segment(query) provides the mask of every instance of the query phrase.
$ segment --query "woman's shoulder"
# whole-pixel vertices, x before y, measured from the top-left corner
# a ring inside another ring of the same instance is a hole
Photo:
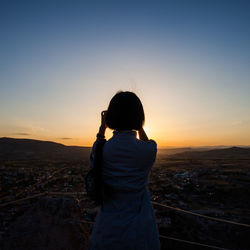
[[[155,161],[157,153],[157,145],[156,141],[152,139],[145,141],[137,139],[136,138],[137,144],[137,152],[140,157],[140,159],[143,159],[143,162],[147,163],[151,166]]]
[[[157,144],[155,140],[151,139],[150,139],[146,141],[141,140],[136,138],[136,142],[139,147],[147,151],[148,150],[153,151],[157,151]]]

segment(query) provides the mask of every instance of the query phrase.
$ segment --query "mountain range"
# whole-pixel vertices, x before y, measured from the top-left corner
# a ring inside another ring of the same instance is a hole
[[[70,146],[66,146],[62,144],[49,141],[45,141],[29,139],[21,139],[2,137],[0,140],[0,160],[84,160],[88,159],[91,151],[91,147]]]
[[[217,149],[201,151],[187,151],[168,156],[174,159],[206,159],[210,160],[215,159],[233,159],[237,160],[242,159],[250,159],[250,148],[248,147],[228,147],[230,148]]]
[[[72,146],[68,146],[58,143],[50,141],[45,141],[30,139],[21,139],[2,137],[0,140],[0,160],[84,160],[88,159],[91,151],[91,147]],[[250,147],[231,147],[227,148],[223,148],[206,150],[196,150],[192,148],[158,149],[158,156],[167,155],[168,158],[177,159],[250,159]]]

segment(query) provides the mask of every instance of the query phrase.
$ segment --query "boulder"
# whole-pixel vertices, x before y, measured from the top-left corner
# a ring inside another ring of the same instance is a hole
[[[29,250],[33,249],[40,250],[83,250],[87,249],[89,237],[89,230],[86,224],[81,223],[80,219],[81,217],[81,212],[74,198],[49,198],[45,197],[39,199],[37,203],[33,206],[21,216],[17,218],[15,222],[12,223],[8,229],[4,242],[3,249],[22,250]]]

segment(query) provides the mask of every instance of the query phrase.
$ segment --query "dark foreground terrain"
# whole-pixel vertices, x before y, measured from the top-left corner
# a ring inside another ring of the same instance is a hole
[[[181,153],[175,154],[159,154],[155,165],[150,175],[148,188],[151,194],[153,201],[170,207],[166,208],[153,203],[157,219],[160,235],[168,238],[160,237],[161,243],[161,249],[209,249],[208,247],[177,241],[179,239],[218,247],[226,249],[249,249],[250,243],[250,214],[250,155],[243,149],[235,148],[215,150],[212,154],[210,151]],[[77,158],[64,160],[54,159],[22,159],[0,158],[0,249],[87,249],[88,241],[98,209],[87,199],[84,187],[84,178],[88,170],[88,158],[86,153],[82,160]],[[227,220],[241,224],[232,224],[200,217],[172,209],[172,207],[181,209],[203,215]]]

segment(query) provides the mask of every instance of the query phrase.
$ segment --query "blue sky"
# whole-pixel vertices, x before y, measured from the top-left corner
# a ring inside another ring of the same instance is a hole
[[[37,138],[62,142],[66,144],[91,145],[99,125],[100,111],[106,108],[111,97],[120,89],[136,92],[143,102],[146,114],[146,129],[151,137],[155,137],[161,146],[208,145],[250,145],[250,95],[250,1],[195,1],[2,1],[0,11],[1,40],[0,47],[0,112],[1,116],[0,127],[0,136]]]

